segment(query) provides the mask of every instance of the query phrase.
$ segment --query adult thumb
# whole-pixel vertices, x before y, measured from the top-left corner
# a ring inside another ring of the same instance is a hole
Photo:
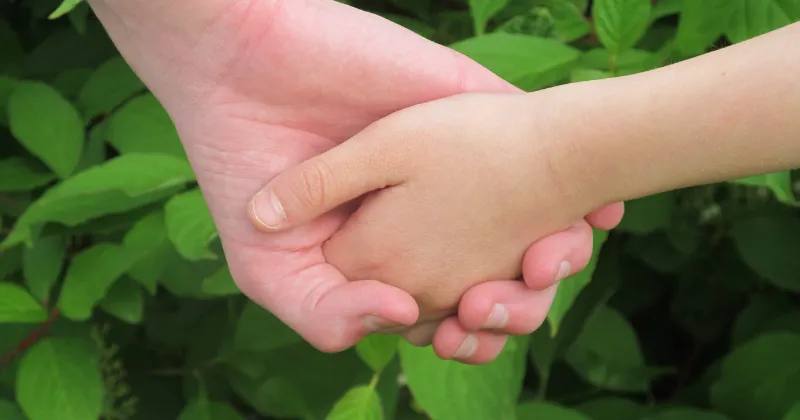
[[[381,147],[379,141],[370,141],[365,137],[353,138],[327,151],[281,173],[273,179],[252,198],[248,212],[252,224],[259,230],[270,232],[281,231],[315,219],[343,204],[368,192],[388,186],[395,185],[402,181],[396,160],[392,160]]]

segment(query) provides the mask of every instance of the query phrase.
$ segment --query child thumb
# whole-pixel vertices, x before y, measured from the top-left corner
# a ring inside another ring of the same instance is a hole
[[[396,163],[384,158],[377,142],[355,141],[351,139],[342,144],[281,173],[254,195],[250,203],[248,215],[252,224],[261,231],[270,232],[282,231],[315,219],[343,204],[371,191],[400,183],[400,178],[397,169]]]

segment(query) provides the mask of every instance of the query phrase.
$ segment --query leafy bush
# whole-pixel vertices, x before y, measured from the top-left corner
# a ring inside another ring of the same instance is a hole
[[[596,253],[588,270],[564,281],[545,326],[530,336],[513,338],[497,361],[480,367],[438,360],[429,348],[415,348],[388,336],[370,337],[346,353],[324,354],[313,349],[270,314],[240,295],[230,277],[210,218],[168,116],[118,54],[86,4],[70,0],[0,1],[0,239],[0,416],[3,420],[182,419],[485,419],[660,420],[677,419],[786,420],[800,418],[800,225],[790,171],[656,195],[630,202],[622,226],[610,234],[597,232]],[[523,89],[534,90],[557,84],[644,72],[767,32],[800,18],[798,0],[547,0],[352,0],[353,6],[370,10],[468,55]]]

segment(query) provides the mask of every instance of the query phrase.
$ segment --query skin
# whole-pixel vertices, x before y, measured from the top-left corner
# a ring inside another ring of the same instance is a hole
[[[528,94],[482,93],[463,94],[407,108],[376,122],[341,145],[277,176],[261,193],[279,199],[292,196],[304,182],[304,174],[316,173],[324,196],[298,202],[325,203],[298,210],[307,218],[366,194],[354,216],[322,247],[328,261],[352,280],[376,279],[409,291],[419,303],[423,315],[456,310],[463,290],[489,280],[519,276],[529,238],[541,237],[567,228],[572,220],[605,203],[638,198],[660,192],[800,167],[800,53],[785,48],[800,37],[800,22],[736,45],[667,67],[632,76],[566,85]],[[583,123],[573,124],[571,115],[581,115]],[[570,115],[558,111],[570,108]]]
[[[243,293],[281,319],[315,347],[328,352],[344,350],[379,327],[415,325],[419,307],[406,291],[377,281],[350,282],[324,258],[321,246],[342,224],[350,211],[343,207],[309,223],[278,233],[267,233],[253,227],[247,217],[250,199],[265,183],[283,171],[342,142],[380,118],[411,105],[467,91],[512,91],[512,87],[475,63],[374,15],[328,0],[223,0],[155,2],[151,0],[93,0],[90,4],[125,59],[164,106],[174,122],[220,234],[230,271]],[[541,291],[511,287],[501,282],[470,290],[476,297],[465,296],[460,318],[450,317],[436,329],[437,339],[450,345],[465,341],[467,328],[480,328],[499,302],[506,311],[504,322],[491,324],[492,330],[479,332],[480,349],[462,358],[468,363],[482,363],[495,359],[510,332],[535,329],[538,325],[530,316],[528,304],[541,304]],[[575,227],[534,244],[530,251],[535,258],[528,270],[533,278],[553,280],[562,261],[570,262],[570,273],[583,269],[582,256],[591,251],[591,231],[585,220]],[[620,222],[622,207],[610,206],[586,217],[594,226],[610,228]],[[410,339],[419,342],[430,341],[430,328],[407,332]]]

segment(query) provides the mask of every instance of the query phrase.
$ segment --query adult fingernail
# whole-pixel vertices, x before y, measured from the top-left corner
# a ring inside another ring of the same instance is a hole
[[[282,226],[287,220],[285,212],[280,202],[273,192],[266,191],[260,191],[254,198],[252,202],[254,216],[260,224],[270,229],[276,229]]]
[[[363,325],[370,330],[374,332],[381,330],[398,327],[401,325],[377,316],[371,315],[367,315],[363,320]]]
[[[559,282],[563,280],[569,276],[571,272],[571,264],[567,261],[562,261],[560,264],[559,269],[556,275],[555,282]]]
[[[478,341],[476,336],[472,334],[468,334],[467,336],[460,346],[453,355],[453,359],[460,360],[464,361],[468,359],[474,354],[477,349],[478,345]]]
[[[505,327],[508,321],[509,313],[505,306],[501,304],[495,304],[483,327],[486,329],[501,329]]]

